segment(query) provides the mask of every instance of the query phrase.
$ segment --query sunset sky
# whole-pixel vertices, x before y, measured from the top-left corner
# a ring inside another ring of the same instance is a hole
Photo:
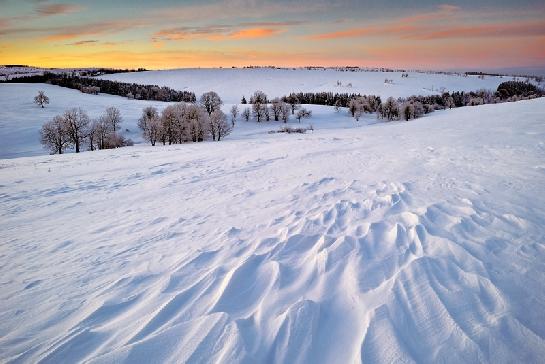
[[[275,1],[230,0],[222,1],[102,1],[78,1],[0,0],[0,64],[23,64],[51,67],[82,67],[86,66],[163,68],[262,65],[292,66],[319,65],[323,66],[342,65],[401,67],[427,69],[537,67],[545,67],[545,2],[540,0],[502,1],[452,1],[445,3],[424,0],[414,1],[323,1],[319,0]]]

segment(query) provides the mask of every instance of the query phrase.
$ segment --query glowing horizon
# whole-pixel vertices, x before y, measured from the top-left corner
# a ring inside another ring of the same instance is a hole
[[[81,1],[24,1],[0,0],[0,64],[23,64],[44,67],[97,67],[167,69],[173,68],[240,67],[249,65],[294,67],[306,65],[380,67],[425,69],[545,67],[545,5],[539,1],[527,0],[514,4],[504,1],[453,1],[439,5],[427,0],[416,1],[410,8],[374,1],[345,0],[332,4],[320,1],[268,1],[234,0],[200,2],[196,0],[147,2],[143,1],[119,1],[114,4],[101,0],[91,4]]]

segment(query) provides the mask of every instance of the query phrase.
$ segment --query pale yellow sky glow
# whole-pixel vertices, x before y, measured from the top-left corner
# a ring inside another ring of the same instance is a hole
[[[374,2],[346,1],[333,4],[317,1],[255,1],[237,0],[206,2],[189,1],[177,2],[84,2],[0,1],[3,11],[0,17],[0,64],[24,64],[48,67],[145,67],[151,69],[186,67],[222,67],[253,65],[299,66],[312,65],[349,65],[439,69],[444,68],[476,67],[485,68],[545,66],[545,35],[544,6],[536,2],[519,3],[515,9],[499,2],[484,2],[478,6],[468,2],[437,5],[424,1],[410,8],[378,5]]]

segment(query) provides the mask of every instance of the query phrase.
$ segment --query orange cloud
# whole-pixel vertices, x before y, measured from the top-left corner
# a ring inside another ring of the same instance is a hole
[[[234,32],[227,36],[228,38],[235,39],[239,39],[260,38],[269,37],[277,34],[281,32],[281,29],[261,28],[250,28],[248,29],[244,29]]]
[[[270,37],[278,34],[284,32],[286,27],[303,23],[301,22],[249,22],[235,25],[213,25],[189,27],[190,26],[163,29],[155,33],[152,38],[153,42],[164,41],[198,39],[202,38],[215,41],[259,38]]]

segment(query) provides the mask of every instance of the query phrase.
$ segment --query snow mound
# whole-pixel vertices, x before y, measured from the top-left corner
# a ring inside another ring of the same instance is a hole
[[[10,362],[265,362],[534,362],[545,356],[545,227],[545,177],[541,142],[545,133],[545,99],[458,109],[406,123],[381,124],[357,129],[318,130],[310,135],[285,135],[166,147],[134,147],[76,155],[48,156],[3,160],[0,164],[0,242],[1,265],[0,360]]]

